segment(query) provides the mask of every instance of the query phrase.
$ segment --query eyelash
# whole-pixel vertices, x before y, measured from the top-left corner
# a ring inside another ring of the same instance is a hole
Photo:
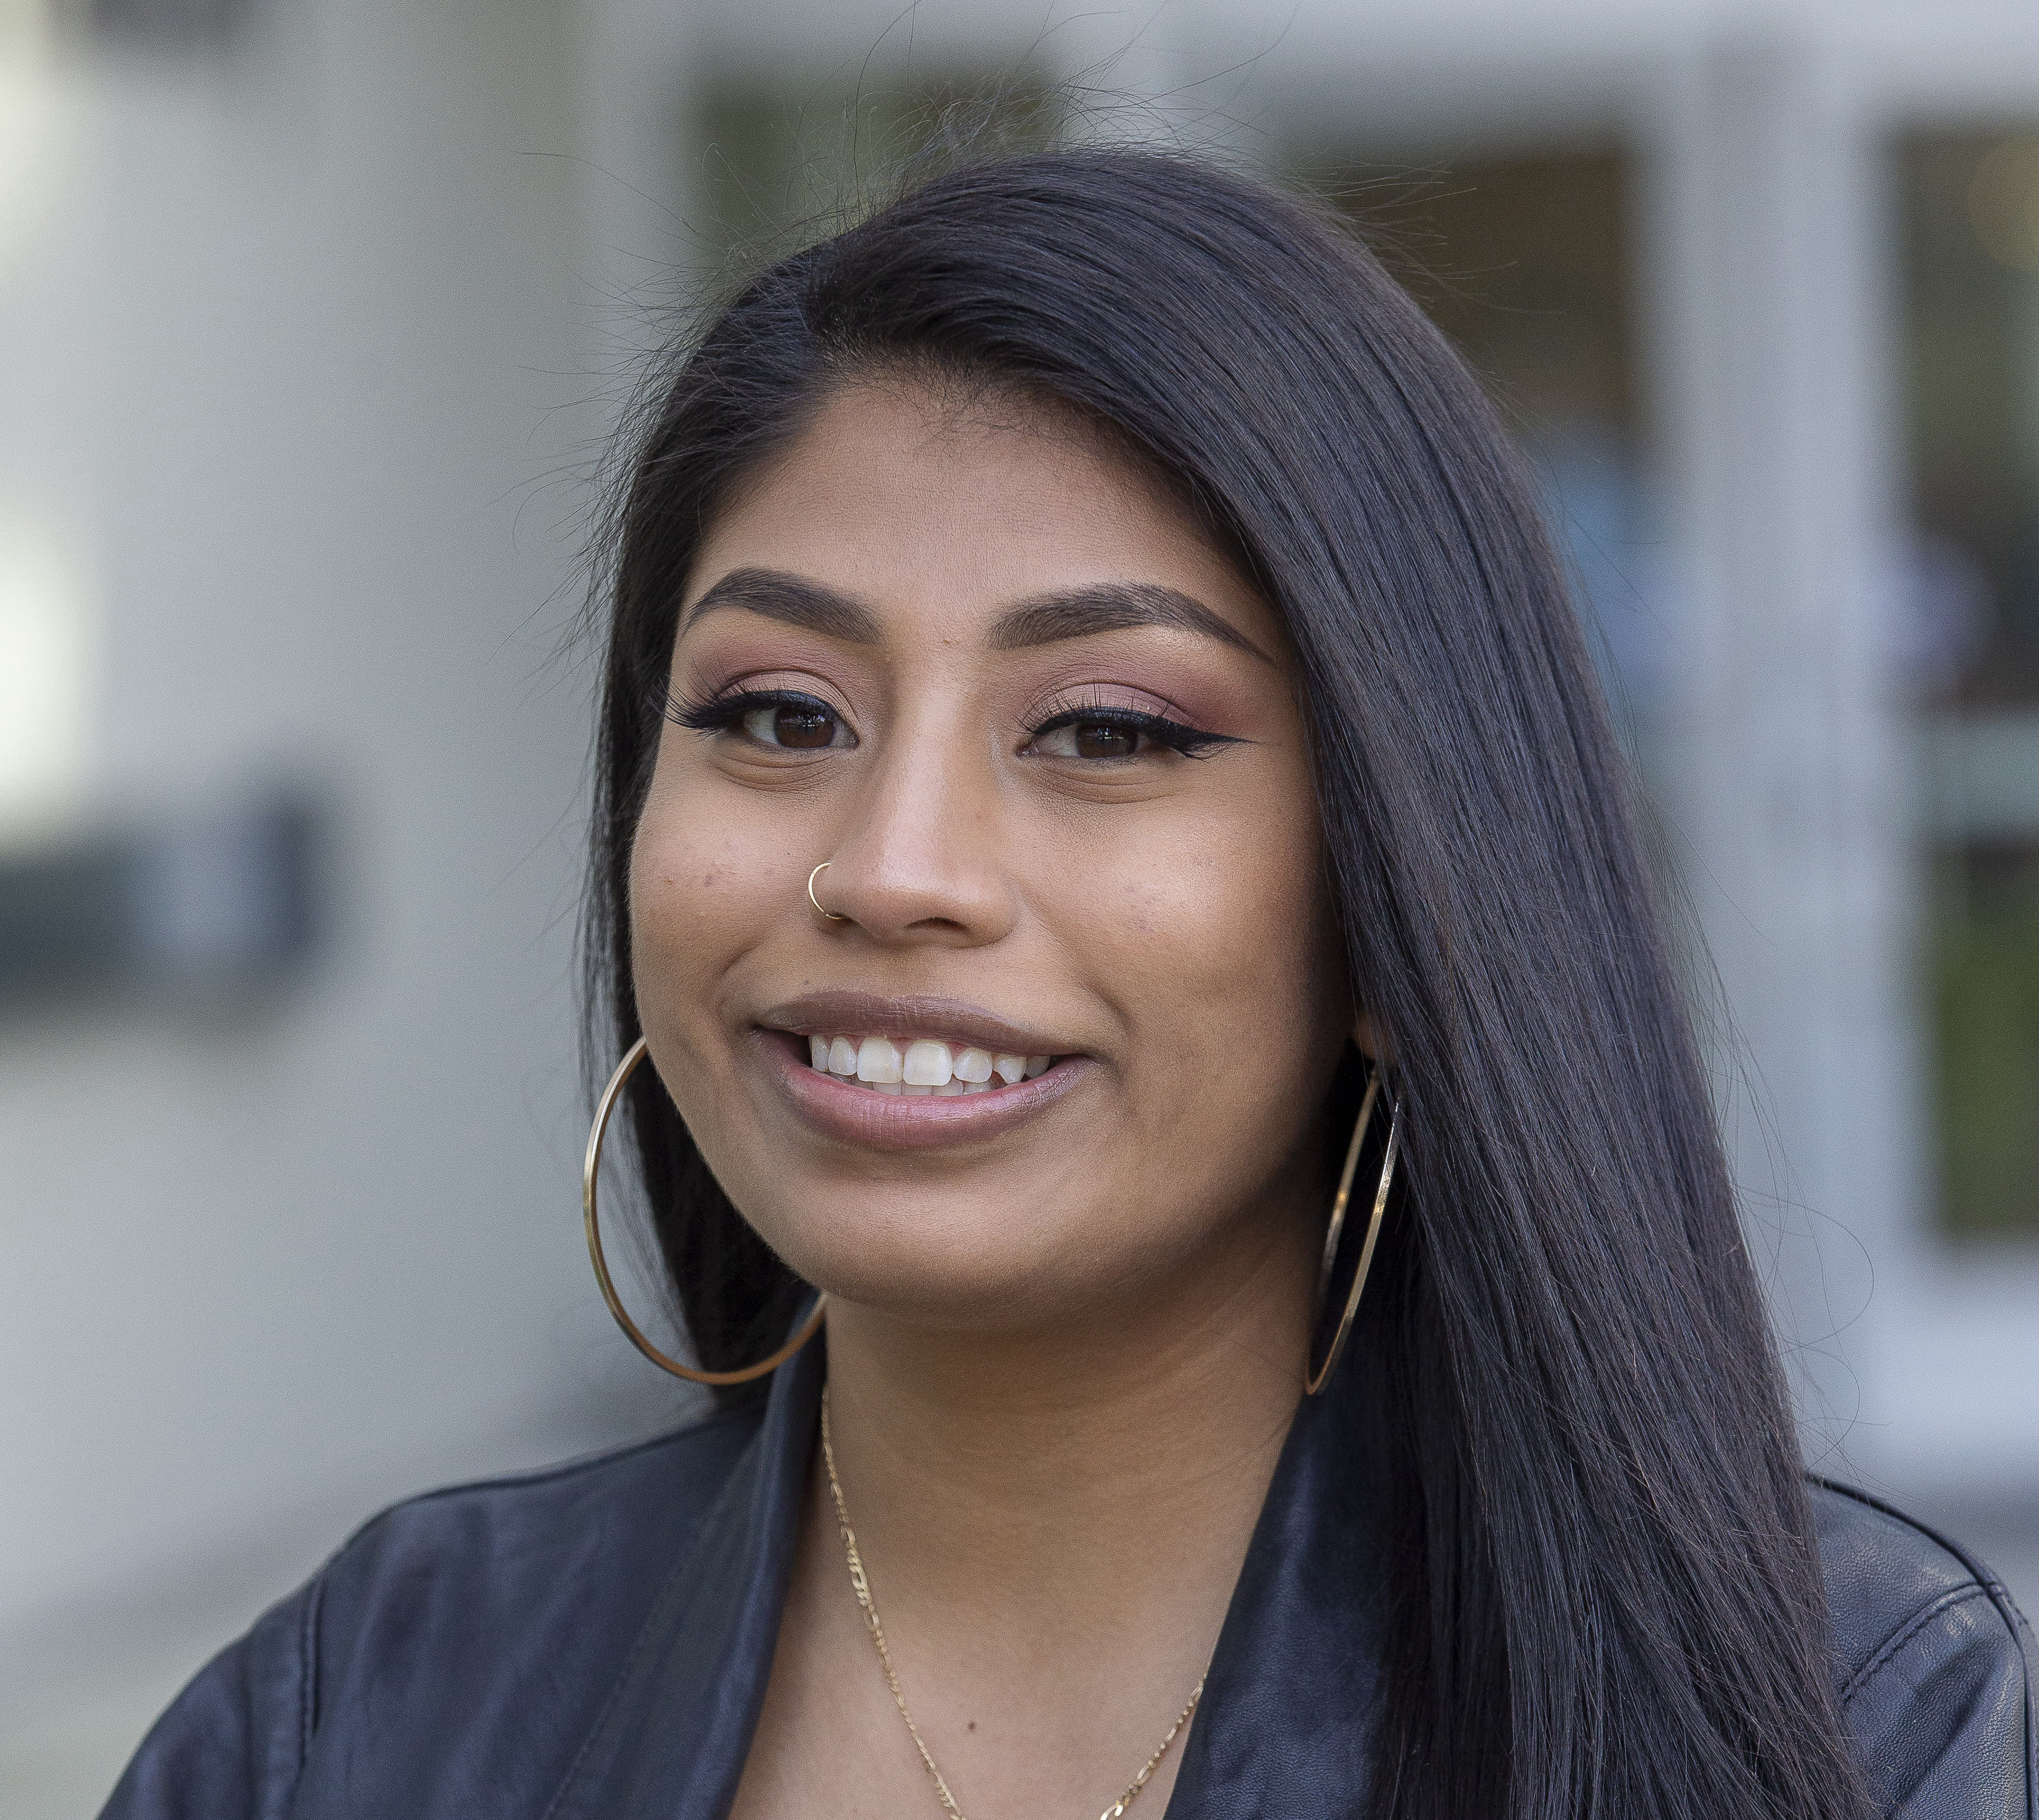
[[[1202,758],[1222,746],[1236,743],[1233,737],[1209,732],[1151,712],[1101,705],[1061,710],[1027,729],[1030,742],[1072,725],[1103,725],[1145,735],[1186,758]],[[1088,762],[1103,763],[1122,762],[1122,759],[1092,759]]]
[[[1234,737],[1207,731],[1152,712],[1101,705],[1063,709],[1024,728],[1030,743],[1069,726],[1102,724],[1142,735],[1187,758],[1205,758],[1221,747],[1237,743]],[[752,712],[769,709],[818,709],[841,719],[833,706],[815,697],[794,690],[744,690],[720,696],[682,699],[668,695],[663,712],[675,724],[701,732],[725,732],[738,728]],[[1092,763],[1124,762],[1124,759],[1099,758],[1086,761]]]
[[[724,695],[682,699],[668,695],[664,711],[666,717],[678,724],[699,731],[727,731],[738,727],[749,715],[758,710],[784,709],[818,710],[840,720],[841,716],[832,705],[819,698],[796,690],[742,690]]]

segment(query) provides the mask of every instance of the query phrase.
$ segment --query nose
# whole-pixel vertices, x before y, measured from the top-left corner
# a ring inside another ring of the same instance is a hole
[[[901,731],[868,772],[815,886],[817,901],[842,921],[815,922],[835,937],[859,936],[883,946],[975,946],[996,941],[1011,930],[1016,918],[1017,902],[1004,856],[999,786],[988,762],[962,757],[970,745],[930,728],[918,736]]]

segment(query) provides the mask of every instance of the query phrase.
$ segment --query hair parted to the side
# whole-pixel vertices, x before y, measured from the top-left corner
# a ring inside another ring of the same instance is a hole
[[[860,369],[904,363],[1048,396],[1103,421],[1192,500],[1284,616],[1305,678],[1328,868],[1357,993],[1392,1039],[1405,1120],[1406,1180],[1343,1371],[1361,1374],[1394,1513],[1379,1582],[1395,1589],[1375,1810],[1382,1820],[1858,1820],[1870,1811],[1843,1735],[1795,1433],[1694,1048],[1631,827],[1624,773],[1523,468],[1463,363],[1370,255],[1305,207],[1259,184],[1178,155],[1095,147],[1035,153],[945,173],[865,221],[754,276],[678,361],[626,477],[600,725],[588,962],[608,1058],[638,1035],[627,917],[629,849],[656,744],[678,602],[704,526],[732,484],[795,434],[830,386]],[[656,1233],[702,1361],[723,1368],[762,1355],[784,1332],[803,1290],[728,1203],[647,1070],[632,1110]]]

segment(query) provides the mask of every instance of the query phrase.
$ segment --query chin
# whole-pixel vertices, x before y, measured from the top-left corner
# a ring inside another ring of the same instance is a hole
[[[798,1216],[758,1229],[774,1249],[800,1276],[835,1298],[887,1316],[930,1327],[1011,1331],[1051,1322],[1110,1296],[1110,1286],[1136,1275],[1131,1262],[1101,1256],[1093,1234],[1042,1229],[1035,1210],[1008,1206],[960,1209],[951,1201],[848,1210],[822,1225]]]

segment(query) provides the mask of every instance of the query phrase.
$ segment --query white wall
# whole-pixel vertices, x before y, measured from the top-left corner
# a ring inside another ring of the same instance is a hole
[[[87,811],[158,811],[278,777],[306,781],[334,806],[333,937],[308,980],[277,1003],[213,1014],[105,1006],[0,1024],[0,1810],[12,1816],[93,1811],[123,1748],[183,1675],[385,1500],[437,1482],[569,1453],[649,1426],[670,1401],[613,1336],[587,1280],[575,1199],[581,1123],[569,994],[587,678],[555,653],[571,598],[575,468],[601,417],[590,357],[606,327],[583,255],[569,13],[537,0],[279,2],[225,52],[21,51],[9,77],[38,108],[33,175],[0,241],[0,509],[45,531],[77,583],[96,655],[81,798]]]

